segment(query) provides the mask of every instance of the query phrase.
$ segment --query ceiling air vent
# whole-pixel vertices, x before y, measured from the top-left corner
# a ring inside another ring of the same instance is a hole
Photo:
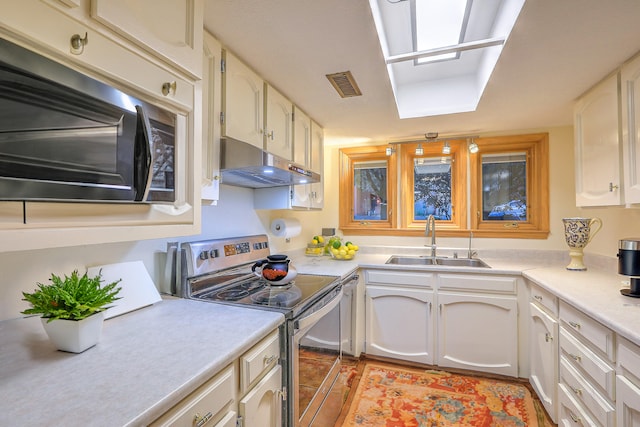
[[[325,75],[342,98],[357,96],[361,96],[362,94],[350,71],[348,71]]]

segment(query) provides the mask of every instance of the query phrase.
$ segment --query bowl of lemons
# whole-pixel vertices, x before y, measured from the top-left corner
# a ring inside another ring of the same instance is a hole
[[[329,248],[329,253],[334,260],[340,260],[345,261],[354,259],[356,254],[359,249],[360,248],[348,240],[345,244],[341,241],[337,240],[333,242]]]
[[[314,236],[308,244],[305,250],[305,256],[313,256],[318,257],[323,256],[325,244],[325,239],[321,236]]]

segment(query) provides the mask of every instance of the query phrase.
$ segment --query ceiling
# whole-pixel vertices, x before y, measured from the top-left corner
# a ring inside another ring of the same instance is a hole
[[[510,131],[572,125],[572,103],[583,93],[640,50],[640,0],[527,0],[497,64],[475,112],[399,120],[368,0],[205,0],[205,28],[223,44],[325,128],[325,139],[329,144],[409,138],[437,131],[441,136]],[[351,70],[363,96],[341,99],[324,75],[347,70]]]

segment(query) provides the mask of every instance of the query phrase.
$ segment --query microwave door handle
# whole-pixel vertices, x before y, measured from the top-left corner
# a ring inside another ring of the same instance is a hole
[[[146,201],[149,192],[152,179],[151,166],[152,159],[151,146],[151,141],[152,135],[150,123],[146,114],[141,106],[136,105],[137,117],[137,124],[134,153],[134,177],[135,201]]]

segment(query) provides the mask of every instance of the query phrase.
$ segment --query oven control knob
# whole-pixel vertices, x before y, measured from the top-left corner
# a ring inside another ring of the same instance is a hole
[[[218,250],[216,249],[211,249],[213,250],[209,251],[209,257],[211,258],[215,258],[219,256],[218,254]]]
[[[201,260],[205,260],[208,259],[209,255],[210,254],[206,251],[202,251],[201,253],[200,251],[199,257]]]

